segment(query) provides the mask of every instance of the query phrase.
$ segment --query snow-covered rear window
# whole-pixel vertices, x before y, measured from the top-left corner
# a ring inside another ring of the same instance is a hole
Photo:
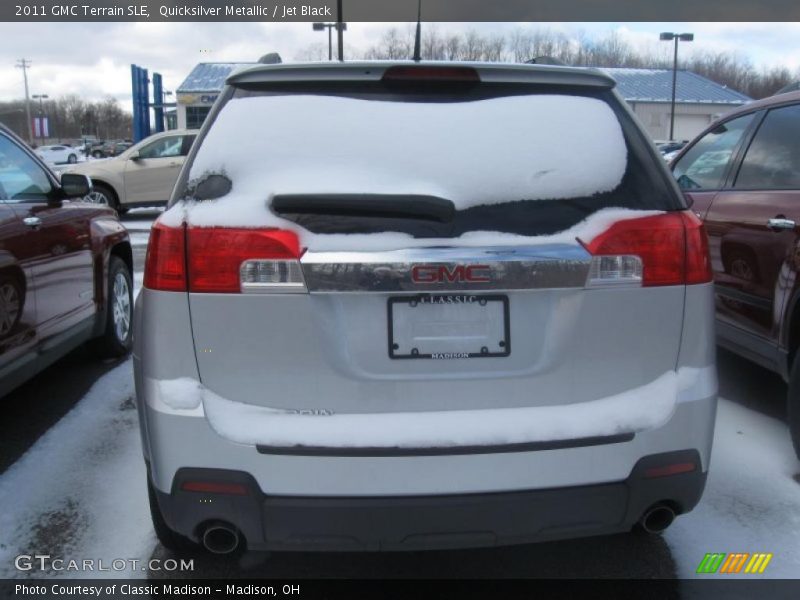
[[[189,177],[201,177],[205,172],[224,170],[235,184],[228,202],[246,202],[275,194],[336,193],[420,194],[450,199],[458,209],[518,200],[559,199],[584,196],[612,190],[619,185],[625,171],[627,150],[620,125],[608,104],[594,98],[554,95],[500,97],[470,102],[429,102],[374,101],[357,98],[304,95],[282,95],[235,99],[224,107],[198,153]]]
[[[178,188],[180,201],[164,216],[167,221],[185,220],[196,226],[278,227],[298,231],[305,247],[328,247],[334,234],[381,234],[434,241],[473,236],[478,231],[525,237],[551,236],[568,230],[602,209],[671,210],[676,203],[654,172],[653,158],[642,152],[642,140],[631,144],[632,124],[611,93],[509,85],[494,88],[487,84],[472,89],[442,93],[357,85],[347,88],[322,83],[293,90],[236,90],[215,116]],[[499,243],[515,243],[506,237]]]

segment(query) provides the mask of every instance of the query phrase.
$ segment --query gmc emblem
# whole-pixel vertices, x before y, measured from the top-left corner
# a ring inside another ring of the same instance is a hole
[[[491,281],[490,273],[490,267],[487,265],[457,265],[451,268],[446,265],[435,265],[422,264],[418,265],[414,265],[411,270],[411,277],[414,283],[423,284],[452,283],[487,283]]]

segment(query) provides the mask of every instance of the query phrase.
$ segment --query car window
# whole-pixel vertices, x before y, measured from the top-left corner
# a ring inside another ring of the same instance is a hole
[[[52,190],[52,185],[45,171],[28,155],[7,137],[0,135],[0,199],[7,201],[28,201],[35,200],[46,201],[48,195]]]
[[[181,152],[183,144],[183,136],[172,136],[159,139],[145,146],[139,150],[139,154],[140,158],[160,158],[181,156]]]
[[[707,189],[708,190],[719,189],[735,148],[754,117],[754,114],[748,114],[719,125],[700,139],[676,164],[673,171],[680,187],[687,190]]]
[[[771,109],[763,121],[747,151],[738,174],[734,187],[748,189],[800,189],[800,105]]]

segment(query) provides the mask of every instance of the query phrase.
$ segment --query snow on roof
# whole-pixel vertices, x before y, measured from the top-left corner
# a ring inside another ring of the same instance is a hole
[[[618,92],[629,102],[670,102],[672,91],[672,70],[666,69],[605,68],[601,69],[616,80]],[[677,72],[676,95],[676,103],[690,103],[740,105],[752,100],[750,97],[689,71],[681,70]]]
[[[252,66],[259,63],[251,62],[244,63],[201,63],[195,66],[194,68],[177,89],[177,93],[216,92],[221,91],[228,76],[235,71],[241,68]]]

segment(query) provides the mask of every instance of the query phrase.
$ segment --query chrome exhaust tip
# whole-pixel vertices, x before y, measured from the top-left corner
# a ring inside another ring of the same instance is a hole
[[[214,554],[229,554],[235,551],[239,547],[240,541],[240,537],[238,531],[232,526],[226,523],[212,523],[205,528],[202,537],[202,543],[205,549]]]
[[[641,518],[640,523],[643,529],[649,533],[660,533],[667,529],[672,524],[676,515],[673,509],[668,506],[669,505],[656,505],[648,509]]]

